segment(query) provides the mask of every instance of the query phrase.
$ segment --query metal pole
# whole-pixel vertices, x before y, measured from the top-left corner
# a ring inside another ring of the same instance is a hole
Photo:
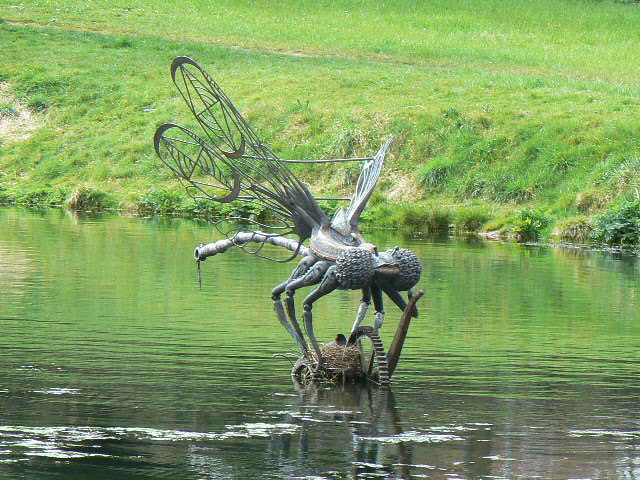
[[[399,361],[400,356],[408,330],[413,313],[417,302],[424,294],[424,290],[419,290],[416,294],[411,297],[398,325],[395,335],[387,355],[389,371],[389,377],[392,376]]]

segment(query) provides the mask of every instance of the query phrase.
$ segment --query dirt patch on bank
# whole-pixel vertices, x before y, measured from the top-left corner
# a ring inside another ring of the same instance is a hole
[[[0,138],[3,143],[8,143],[26,140],[37,130],[41,127],[41,120],[39,116],[18,102],[10,92],[10,85],[3,81],[0,85]]]
[[[420,198],[421,188],[413,176],[407,173],[397,170],[392,170],[389,174],[391,184],[386,193],[388,199],[394,202],[414,202]]]

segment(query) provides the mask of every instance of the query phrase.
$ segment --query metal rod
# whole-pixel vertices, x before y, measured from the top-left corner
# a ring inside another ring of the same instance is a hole
[[[359,161],[362,162],[372,160],[375,158],[373,157],[364,157],[360,158],[351,158],[329,159],[306,160],[300,159],[282,159],[278,158],[278,162],[289,163],[309,163],[313,164],[318,163],[325,163],[348,162],[355,162]],[[248,155],[243,155],[239,158],[250,159],[262,159],[259,157]]]
[[[357,158],[329,159],[307,160],[295,159],[291,160],[279,159],[279,161],[287,163],[314,163],[312,164],[321,163],[328,163],[347,162],[366,161],[373,160],[373,157],[364,157],[362,158]]]
[[[392,376],[398,363],[411,320],[417,302],[424,294],[424,290],[419,290],[416,294],[411,297],[404,311],[398,326],[393,340],[387,355],[389,371],[389,378]]]
[[[262,243],[266,243],[280,247],[283,247],[291,251],[296,252],[304,256],[308,253],[308,248],[303,245],[300,245],[298,241],[284,237],[260,232],[239,232],[231,238],[226,238],[207,244],[202,244],[197,246],[194,252],[196,260],[204,261],[208,257],[222,253],[234,246],[241,246],[249,242]]]

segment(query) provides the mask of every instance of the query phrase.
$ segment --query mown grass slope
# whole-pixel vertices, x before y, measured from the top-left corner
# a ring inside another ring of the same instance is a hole
[[[310,1],[253,2],[221,1],[174,2],[167,6],[150,1],[68,2],[63,6],[45,0],[13,5],[0,2],[0,83],[0,121],[7,123],[11,109],[29,108],[40,127],[26,140],[5,135],[0,146],[0,197],[28,202],[116,205],[160,212],[203,209],[190,203],[156,160],[150,141],[156,127],[167,120],[194,125],[169,81],[168,66],[175,55],[188,54],[206,66],[265,140],[285,158],[310,158],[371,154],[390,133],[399,137],[368,216],[370,221],[384,226],[409,225],[421,230],[442,228],[454,223],[460,231],[503,228],[525,239],[553,229],[568,236],[584,236],[603,212],[620,211],[620,204],[640,200],[640,4],[599,1],[434,1],[430,2]],[[299,170],[316,192],[348,195],[358,174],[355,166]]]

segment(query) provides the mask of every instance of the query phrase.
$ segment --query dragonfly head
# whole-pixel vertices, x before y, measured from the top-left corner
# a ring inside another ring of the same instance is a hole
[[[416,255],[410,249],[395,247],[379,254],[374,257],[374,276],[377,283],[391,288],[397,291],[405,291],[410,289],[417,284],[421,275],[422,267]]]

